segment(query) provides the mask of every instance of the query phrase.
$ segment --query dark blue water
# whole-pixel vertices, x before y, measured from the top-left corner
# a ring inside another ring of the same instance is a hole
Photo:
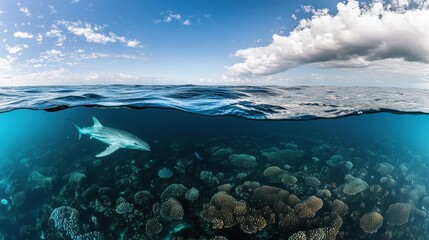
[[[428,186],[429,164],[429,123],[427,90],[360,88],[309,87],[295,88],[259,87],[142,86],[3,88],[1,97],[0,132],[0,199],[8,201],[0,204],[0,239],[292,239],[361,239],[427,239],[429,228],[427,213],[429,207]],[[94,156],[107,149],[107,144],[85,135],[78,141],[78,132],[71,122],[81,127],[92,127],[94,116],[104,126],[122,130],[141,138],[150,145],[151,151],[122,148],[100,159]],[[157,172],[165,167],[174,172],[171,178],[161,178]],[[348,206],[346,213],[339,213],[338,200]]]

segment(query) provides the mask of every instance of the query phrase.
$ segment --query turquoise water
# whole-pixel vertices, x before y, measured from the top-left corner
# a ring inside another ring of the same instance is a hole
[[[75,107],[56,111],[17,109],[0,113],[0,199],[4,199],[0,205],[0,239],[317,239],[376,239],[428,239],[429,224],[427,213],[429,206],[428,188],[429,158],[429,115],[370,111],[338,118],[303,120],[252,120],[237,116],[210,116],[173,109],[151,108],[136,109],[113,107]],[[85,135],[79,140],[77,131],[72,122],[81,127],[93,126],[92,117],[96,117],[103,126],[123,130],[145,141],[150,147],[150,151],[122,148],[104,157],[94,157],[107,148],[107,144]],[[158,170],[169,168],[174,175],[169,178],[158,177]],[[424,112],[420,107],[409,112]],[[267,113],[268,107],[261,112]]]

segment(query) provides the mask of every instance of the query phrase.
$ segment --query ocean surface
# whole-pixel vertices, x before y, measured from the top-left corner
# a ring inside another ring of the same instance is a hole
[[[137,86],[113,85],[98,86],[1,87],[0,95],[0,239],[214,239],[218,240],[253,239],[420,239],[429,239],[429,90],[389,88],[339,87],[304,87],[192,86]]]

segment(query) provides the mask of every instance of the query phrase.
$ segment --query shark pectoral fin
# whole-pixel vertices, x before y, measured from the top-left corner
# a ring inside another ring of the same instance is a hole
[[[119,146],[115,145],[111,145],[107,147],[106,150],[96,155],[96,157],[103,157],[108,155],[114,152],[120,148]]]

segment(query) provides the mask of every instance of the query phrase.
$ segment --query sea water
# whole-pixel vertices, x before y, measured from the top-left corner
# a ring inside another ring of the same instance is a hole
[[[428,213],[429,205],[429,126],[427,90],[360,88],[311,87],[290,88],[260,87],[144,86],[58,87],[3,88],[1,98],[0,131],[0,199],[4,200],[0,206],[0,239],[428,239],[429,227]],[[84,135],[78,140],[78,132],[72,123],[85,128],[93,125],[92,117],[96,117],[102,125],[126,131],[144,140],[150,145],[151,151],[120,149],[105,157],[97,158],[97,154],[105,150],[108,145]],[[165,168],[171,169],[173,177],[159,178],[158,171]]]

